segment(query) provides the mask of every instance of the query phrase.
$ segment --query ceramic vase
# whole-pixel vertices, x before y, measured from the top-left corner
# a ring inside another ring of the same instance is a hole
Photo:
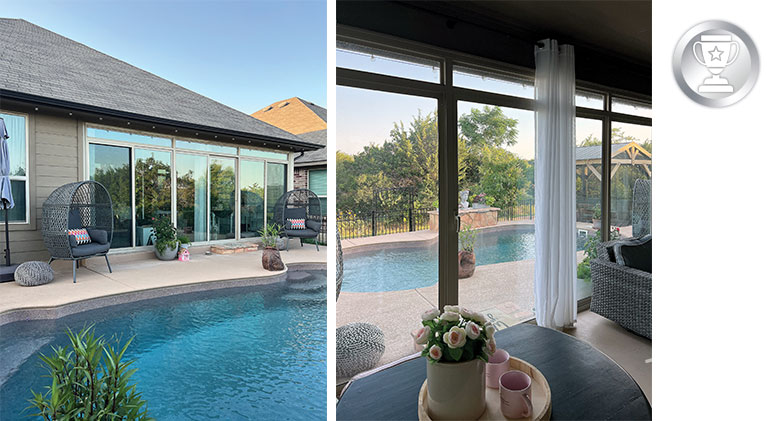
[[[485,362],[479,359],[457,363],[443,362],[434,363],[427,361],[428,412],[431,418],[435,420],[475,420],[479,418],[486,408],[485,393]]]

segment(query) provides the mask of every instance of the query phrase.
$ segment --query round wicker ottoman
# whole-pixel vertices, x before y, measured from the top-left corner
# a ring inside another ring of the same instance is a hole
[[[351,377],[361,372],[374,368],[378,363],[385,350],[384,335],[380,328],[374,325],[366,323],[353,323],[337,328],[336,336],[337,347],[336,354],[338,378]]]
[[[31,261],[20,264],[15,271],[14,274],[15,281],[20,285],[25,286],[36,286],[50,283],[53,279],[54,273],[50,265],[44,262],[36,261]]]

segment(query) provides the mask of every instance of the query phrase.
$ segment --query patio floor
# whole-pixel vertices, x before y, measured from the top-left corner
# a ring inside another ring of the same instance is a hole
[[[77,284],[72,282],[71,261],[56,261],[51,264],[56,276],[51,284],[34,287],[22,287],[14,282],[0,283],[0,325],[13,320],[10,314],[22,310],[50,309],[68,305],[88,302],[93,304],[72,309],[66,313],[81,311],[97,302],[96,298],[106,298],[98,306],[162,295],[236,285],[257,284],[276,282],[284,279],[287,269],[279,272],[270,272],[261,267],[261,251],[221,255],[205,253],[208,247],[191,247],[191,261],[187,262],[157,260],[151,252],[136,252],[109,256],[114,273],[109,273],[104,258],[90,258],[77,271]],[[312,265],[325,268],[327,248],[321,245],[319,253],[313,245],[307,244],[302,248],[291,246],[291,251],[280,251],[284,264],[311,269]],[[53,317],[65,315],[61,312]]]

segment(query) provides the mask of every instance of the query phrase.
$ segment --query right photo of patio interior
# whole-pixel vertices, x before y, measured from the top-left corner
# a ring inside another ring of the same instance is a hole
[[[337,419],[429,419],[418,403],[436,335],[422,331],[421,313],[447,311],[481,318],[488,340],[496,329],[494,345],[538,368],[549,385],[546,419],[651,419],[652,373],[652,187],[651,2],[551,1],[363,2],[337,1],[336,224],[338,234],[337,371]],[[459,360],[446,350],[439,364]]]

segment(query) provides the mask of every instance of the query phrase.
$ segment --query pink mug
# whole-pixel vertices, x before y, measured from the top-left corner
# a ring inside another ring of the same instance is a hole
[[[486,386],[495,389],[499,389],[499,380],[502,375],[510,369],[510,355],[503,349],[497,349],[492,356],[490,356],[486,366]]]
[[[501,411],[503,415],[508,418],[523,418],[530,417],[533,413],[531,389],[532,379],[525,373],[520,371],[513,370],[505,372],[499,379],[500,388]]]

